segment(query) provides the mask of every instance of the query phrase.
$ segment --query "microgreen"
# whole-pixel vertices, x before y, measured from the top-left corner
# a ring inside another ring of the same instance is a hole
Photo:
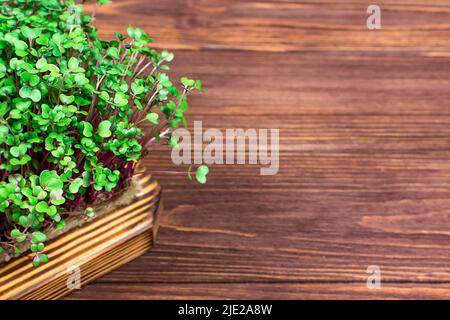
[[[93,16],[84,13],[82,4],[74,0],[12,0],[3,2],[0,11],[0,252],[19,256],[24,242],[34,255],[32,263],[37,266],[49,261],[45,252],[46,231],[50,227],[64,229],[72,212],[84,212],[87,217],[95,216],[92,206],[100,199],[110,199],[128,185],[137,163],[153,141],[159,141],[175,148],[179,141],[169,133],[186,122],[184,115],[188,111],[187,97],[192,91],[201,89],[201,82],[184,77],[179,80],[179,87],[167,76],[168,64],[175,56],[166,50],[159,52],[148,45],[153,41],[142,29],[129,27],[126,33],[116,33],[116,39],[109,41],[100,40],[96,29],[92,26]],[[199,166],[194,176],[199,183],[206,183],[207,166]],[[97,0],[98,5],[108,4],[109,0]]]
[[[207,166],[203,165],[199,167],[196,172],[196,178],[199,183],[204,184],[206,183],[207,179],[206,177],[209,172],[209,168]]]

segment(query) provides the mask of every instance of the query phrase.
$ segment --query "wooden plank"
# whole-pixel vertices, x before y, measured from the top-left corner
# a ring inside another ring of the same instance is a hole
[[[113,31],[124,30],[129,23],[142,27],[156,39],[155,47],[175,49],[176,56],[172,71],[175,79],[185,74],[203,80],[207,92],[192,97],[189,112],[191,121],[202,120],[204,128],[280,128],[280,174],[269,177],[259,176],[259,166],[213,166],[207,186],[192,186],[183,175],[165,175],[157,172],[173,169],[168,149],[156,148],[145,161],[164,187],[166,204],[158,243],[154,250],[76,293],[73,298],[155,298],[448,298],[450,278],[450,148],[450,110],[448,106],[450,77],[449,32],[450,1],[442,0],[430,2],[419,0],[381,1],[383,30],[370,32],[365,27],[367,1],[268,1],[208,0],[126,1],[115,0],[113,7],[101,9],[97,23],[103,36],[110,36]],[[365,286],[367,265],[380,265],[384,283],[381,291],[369,291]]]
[[[166,190],[168,214],[163,219],[160,243],[153,253],[107,277],[105,281],[177,282],[278,280],[293,281],[319,280],[324,281],[361,281],[367,276],[365,270],[369,264],[379,264],[389,281],[450,281],[448,244],[450,180],[450,171],[448,142],[450,119],[443,107],[446,88],[429,85],[429,104],[418,102],[414,93],[427,87],[420,79],[430,77],[434,83],[446,83],[450,73],[440,73],[441,61],[417,59],[414,66],[427,72],[422,76],[406,64],[392,64],[393,73],[408,79],[409,87],[397,82],[381,91],[381,98],[376,95],[364,106],[362,102],[373,90],[371,86],[360,85],[366,65],[345,65],[344,58],[328,65],[338,71],[339,61],[344,64],[348,86],[334,102],[327,93],[328,88],[320,89],[320,84],[338,83],[337,78],[331,80],[319,58],[307,62],[312,71],[315,60],[317,75],[310,71],[311,77],[295,79],[295,87],[306,87],[297,95],[320,97],[330,103],[329,107],[312,108],[309,101],[296,100],[296,92],[288,91],[282,98],[287,104],[288,113],[276,114],[278,96],[265,95],[263,86],[249,86],[244,81],[276,73],[269,58],[265,62],[261,53],[239,53],[247,77],[241,82],[231,80],[238,67],[227,63],[235,53],[202,52],[189,54],[183,52],[184,63],[178,68],[202,68],[200,60],[217,62],[225,67],[210,75],[206,82],[212,89],[206,91],[205,96],[195,96],[192,118],[204,120],[204,126],[222,129],[240,127],[281,128],[280,174],[270,177],[261,177],[257,166],[213,166],[208,186],[190,186],[184,176],[158,176]],[[167,151],[161,148],[151,153],[147,165],[157,172],[173,168]],[[287,63],[278,69],[277,77],[285,84],[293,75]],[[381,102],[397,89],[404,98],[395,105]],[[372,75],[378,75],[382,84],[390,78],[380,69],[372,68]],[[250,99],[251,92],[236,90],[236,85],[256,89],[255,99]],[[272,92],[285,92],[279,82],[274,82]],[[246,69],[246,62],[256,56],[261,58]],[[294,61],[292,54],[277,54],[289,61]],[[225,108],[238,100],[242,107]],[[351,82],[359,89],[351,90]],[[369,61],[379,64],[375,58]],[[222,98],[218,92],[226,92]]]
[[[173,284],[140,284],[136,283],[124,284],[96,283],[90,286],[92,290],[81,290],[71,295],[69,299],[137,299],[174,300],[195,299],[200,300],[223,299],[263,299],[267,300],[278,299],[294,300],[299,299],[357,299],[437,299],[450,298],[450,288],[449,284],[395,284],[387,284],[380,289],[368,289],[364,284],[344,283],[310,283],[306,284],[294,283],[221,283],[187,284],[183,283]]]
[[[194,50],[247,50],[267,52],[308,51],[345,54],[357,52],[366,53],[369,48],[371,52],[386,54],[386,51],[411,52],[425,56],[448,56],[450,35],[447,31],[450,26],[450,3],[444,0],[438,1],[402,1],[382,0],[376,2],[382,9],[383,30],[379,32],[368,32],[366,25],[368,2],[364,0],[342,1],[310,1],[236,0],[204,0],[200,1],[178,0],[159,1],[137,0],[118,0],[98,11],[99,26],[102,35],[112,37],[116,31],[124,31],[130,22],[147,30],[158,40],[155,46]]]
[[[205,93],[191,96],[190,119],[203,120],[205,126],[218,127],[228,127],[238,121],[235,126],[255,127],[294,128],[300,131],[280,136],[287,139],[293,134],[297,137],[310,137],[320,133],[331,125],[345,131],[346,125],[350,130],[359,122],[359,133],[378,128],[385,136],[391,133],[413,134],[412,129],[426,130],[437,135],[445,136],[448,120],[450,109],[445,107],[450,99],[448,88],[450,81],[450,58],[442,57],[438,58],[415,56],[405,56],[401,54],[386,56],[371,55],[371,51],[367,51],[367,56],[339,55],[328,56],[320,53],[276,53],[221,51],[203,51],[199,52],[177,51],[171,74],[173,79],[186,75],[204,80]],[[317,131],[304,132],[309,127]],[[423,133],[419,131],[417,136]]]
[[[79,228],[73,229],[51,241],[46,247],[45,252],[51,261],[39,267],[33,267],[27,254],[17,259],[10,261],[0,268],[0,300],[9,299],[55,299],[66,295],[74,289],[67,284],[75,269],[77,269],[80,284],[86,284],[143,254],[153,245],[153,240],[156,234],[156,219],[155,215],[160,201],[160,188],[157,182],[152,179],[150,175],[142,174],[134,178],[141,187],[141,191],[135,195],[135,201],[128,205],[115,207],[111,212],[101,216]]]

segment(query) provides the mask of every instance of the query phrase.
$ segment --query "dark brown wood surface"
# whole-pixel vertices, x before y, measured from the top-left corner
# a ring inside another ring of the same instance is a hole
[[[124,31],[129,24],[141,27],[154,37],[156,48],[170,48],[177,54],[172,70],[174,77],[186,75],[203,80],[206,92],[191,98],[189,120],[202,120],[204,128],[280,128],[280,172],[274,176],[259,176],[259,166],[212,166],[207,186],[191,185],[183,175],[155,174],[164,188],[165,209],[157,245],[151,252],[77,292],[70,297],[79,299],[254,298],[450,298],[450,1],[401,0],[375,1],[382,9],[382,31],[369,31],[366,26],[368,1],[168,0],[115,0],[114,4],[99,10],[97,24],[103,36],[109,37],[116,31]],[[154,171],[173,169],[168,149],[160,147],[152,153],[146,163]],[[382,289],[372,291],[366,287],[368,265],[379,265],[382,275]]]

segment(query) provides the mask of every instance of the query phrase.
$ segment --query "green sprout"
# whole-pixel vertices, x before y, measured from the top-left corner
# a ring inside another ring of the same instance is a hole
[[[84,211],[87,217],[94,217],[93,206],[98,199],[108,199],[127,186],[137,163],[153,141],[163,140],[171,147],[176,148],[179,142],[168,133],[186,123],[185,114],[188,109],[187,97],[193,90],[201,90],[202,82],[182,77],[177,88],[175,81],[171,81],[166,71],[170,69],[168,65],[174,58],[173,52],[155,50],[150,47],[152,40],[141,28],[128,27],[126,34],[116,32],[116,39],[109,41],[100,40],[93,24],[94,17],[83,12],[83,1],[67,0],[11,0],[2,2],[0,9],[0,252],[18,256],[28,249],[34,254],[33,265],[37,266],[47,262],[48,258],[44,253],[48,227],[64,229],[71,214]],[[195,177],[199,183],[205,183],[209,168],[202,166],[196,170]],[[97,4],[104,5],[111,1],[101,0]]]

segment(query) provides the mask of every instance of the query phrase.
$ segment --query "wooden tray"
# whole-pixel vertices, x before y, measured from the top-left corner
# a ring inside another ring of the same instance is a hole
[[[45,252],[49,257],[49,262],[36,268],[32,266],[30,259],[27,255],[23,256],[8,263],[0,268],[0,299],[55,299],[63,297],[76,288],[77,278],[82,286],[117,268],[141,255],[151,248],[155,240],[158,227],[158,218],[162,210],[161,187],[148,173],[141,172],[134,177],[142,187],[142,191],[130,205],[119,207],[86,224],[81,227],[68,232],[47,243]]]

